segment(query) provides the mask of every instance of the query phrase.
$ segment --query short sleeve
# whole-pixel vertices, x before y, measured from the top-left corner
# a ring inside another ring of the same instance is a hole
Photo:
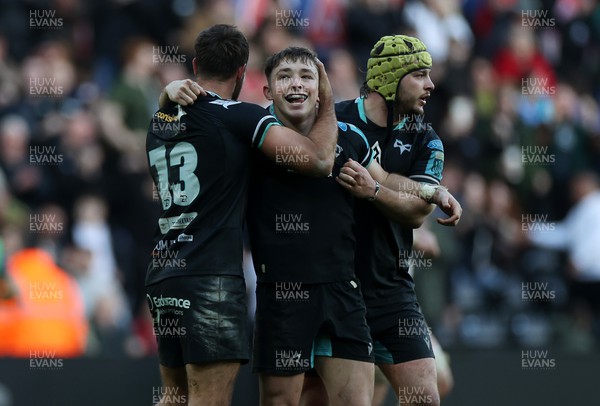
[[[219,100],[221,99],[210,102],[214,104],[221,104],[223,108],[229,110],[226,125],[237,135],[244,138],[247,142],[251,143],[252,147],[257,148],[261,147],[268,130],[272,125],[280,125],[276,118],[263,108],[257,105],[229,100]]]
[[[350,123],[338,122],[338,127],[340,132],[352,147],[352,152],[351,157],[361,164],[362,166],[367,167],[370,165],[373,156],[372,151],[365,135],[358,127]]]
[[[425,139],[421,146],[412,170],[409,176],[412,180],[420,182],[438,184],[441,182],[444,163],[444,150],[442,142],[434,131],[429,131],[426,135]]]

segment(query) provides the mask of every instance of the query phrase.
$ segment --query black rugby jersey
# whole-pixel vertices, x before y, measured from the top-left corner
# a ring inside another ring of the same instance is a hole
[[[243,275],[242,264],[243,222],[245,213],[252,147],[259,149],[270,125],[279,125],[276,119],[260,106],[242,102],[222,99],[211,91],[208,96],[199,97],[192,106],[182,107],[178,105],[160,110],[153,116],[147,136],[146,147],[150,172],[154,181],[156,194],[162,205],[162,209],[154,239],[156,244],[147,272],[146,285],[152,284],[169,277],[195,275]]]
[[[332,177],[314,178],[298,174],[286,168],[284,160],[273,162],[257,154],[251,184],[247,219],[254,266],[259,282],[288,282],[323,283],[348,280],[354,277],[354,255],[355,243],[354,232],[353,197],[336,182],[335,178],[344,164],[350,157],[364,166],[370,165],[371,157],[369,146],[362,132],[352,125],[338,121],[338,139]],[[304,159],[302,155],[289,151],[281,151],[297,159]]]
[[[357,243],[355,256],[356,274],[361,282],[364,300],[372,305],[409,302],[416,300],[413,278],[409,275],[407,265],[413,245],[413,230],[390,220],[372,204],[360,199],[355,206]],[[439,137],[431,127],[420,119],[401,121],[394,129],[389,138],[387,128],[378,126],[366,118],[363,98],[336,103],[336,114],[338,119],[355,125],[362,130],[372,148],[373,156],[387,172],[396,173],[418,182],[437,184],[441,181],[444,158],[443,145]]]

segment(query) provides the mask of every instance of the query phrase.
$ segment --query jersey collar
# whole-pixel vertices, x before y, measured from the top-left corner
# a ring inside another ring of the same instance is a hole
[[[354,100],[357,105],[359,116],[362,121],[367,124],[370,122],[367,118],[364,106],[364,99],[363,97],[359,97]],[[401,130],[405,123],[407,119],[406,117],[401,121],[394,127],[394,131],[399,130]]]
[[[283,124],[279,119],[276,114],[274,108],[274,104],[270,104],[272,105],[269,105],[268,110],[270,113],[277,121],[280,125],[284,125]]]
[[[212,96],[222,100],[223,98],[219,95],[218,94],[211,91],[206,91],[206,93]]]

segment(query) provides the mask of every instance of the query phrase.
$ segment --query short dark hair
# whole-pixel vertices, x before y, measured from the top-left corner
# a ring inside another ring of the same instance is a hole
[[[235,75],[237,70],[248,62],[249,54],[249,45],[247,40],[243,33],[238,30],[235,26],[223,24],[217,24],[199,33],[194,45],[197,70],[198,75],[205,78],[225,80]]]
[[[366,81],[365,81],[361,87],[359,91],[360,93],[360,97],[363,98],[368,98],[369,94],[373,92],[373,91],[368,85]]]
[[[264,70],[268,82],[272,72],[282,61],[286,60],[292,62],[299,61],[303,63],[313,62],[316,66],[317,55],[310,49],[302,47],[289,47],[277,53],[272,55],[266,60]]]

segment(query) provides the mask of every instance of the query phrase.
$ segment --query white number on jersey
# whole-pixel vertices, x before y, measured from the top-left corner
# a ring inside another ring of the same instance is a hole
[[[185,142],[179,142],[172,148],[167,161],[166,147],[162,146],[152,150],[148,153],[150,165],[156,168],[158,176],[158,182],[157,186],[163,209],[166,210],[174,203],[179,206],[189,206],[200,193],[200,185],[199,180],[194,173],[197,166],[197,154],[195,149],[192,144]],[[179,167],[179,181],[175,183],[170,183],[168,172],[168,167]]]

